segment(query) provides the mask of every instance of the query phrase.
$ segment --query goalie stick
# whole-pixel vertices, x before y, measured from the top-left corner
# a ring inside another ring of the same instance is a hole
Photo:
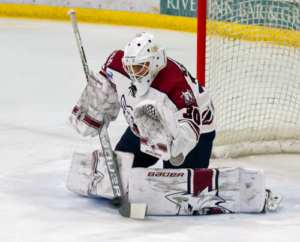
[[[74,32],[76,41],[79,51],[83,67],[87,82],[88,82],[89,76],[89,70],[85,54],[80,35],[79,30],[75,16],[75,11],[76,10],[72,9],[68,11],[68,14],[71,20],[72,25]]]
[[[115,197],[112,201],[115,205],[118,205],[118,209],[120,214],[125,217],[140,219],[144,219],[146,211],[146,204],[134,204],[128,202],[128,198],[127,191],[125,194],[121,181],[120,175],[117,164],[118,164],[117,160],[113,153],[111,146],[110,140],[108,135],[107,128],[109,124],[109,120],[107,116],[108,115],[104,115],[104,122],[99,129],[99,137],[100,141],[103,151],[104,156],[112,187],[113,193]],[[75,9],[68,10],[68,14],[71,20],[76,40],[84,70],[86,77],[87,82],[89,78],[89,70],[85,54],[80,35],[79,30],[75,16]]]

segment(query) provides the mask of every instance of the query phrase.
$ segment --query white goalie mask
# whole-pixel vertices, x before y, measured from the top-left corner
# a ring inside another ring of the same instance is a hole
[[[132,83],[136,86],[137,90],[137,96],[143,96],[147,92],[157,74],[161,70],[166,66],[167,60],[164,48],[160,46],[154,36],[145,32],[143,32],[138,34],[126,45],[124,53],[124,57],[122,59],[123,67],[130,77]]]

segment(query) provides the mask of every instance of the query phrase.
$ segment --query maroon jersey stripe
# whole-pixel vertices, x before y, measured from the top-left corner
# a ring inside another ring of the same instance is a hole
[[[192,126],[190,122],[188,120],[185,120],[180,122],[181,123],[185,123],[189,124],[189,125],[195,134],[196,138],[197,143],[199,139],[199,131],[198,131],[193,127],[195,126]]]
[[[115,70],[128,77],[129,77],[126,71],[124,70],[122,62],[122,59],[124,55],[124,51],[120,50],[117,51],[114,51],[108,58],[106,62],[102,67],[102,69],[103,74],[101,72],[99,73],[103,75],[104,74],[107,76],[106,72],[108,67]]]

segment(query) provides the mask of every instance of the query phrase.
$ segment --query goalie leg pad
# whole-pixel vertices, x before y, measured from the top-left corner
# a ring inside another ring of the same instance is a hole
[[[91,153],[84,153],[74,152],[71,164],[71,166],[67,183],[67,188],[71,191],[81,195],[95,197],[102,197],[111,199],[114,197],[107,168],[102,150],[98,150]],[[117,155],[118,165],[123,186],[125,189],[128,185],[129,175],[129,171],[132,166],[134,154],[117,151],[114,153]]]
[[[132,203],[143,203],[147,204],[147,215],[191,215],[214,214],[227,213],[250,212],[261,212],[264,206],[265,198],[265,191],[264,174],[262,170],[256,169],[229,168],[213,169],[153,169],[133,168],[131,172],[129,184],[129,201]]]

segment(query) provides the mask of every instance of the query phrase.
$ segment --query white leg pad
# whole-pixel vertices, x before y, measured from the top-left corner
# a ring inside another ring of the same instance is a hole
[[[132,203],[142,203],[147,204],[147,215],[187,215],[210,214],[248,212],[261,212],[263,208],[265,200],[265,189],[264,174],[262,170],[256,169],[231,168],[211,169],[155,169],[133,168],[131,172],[129,183],[129,201]]]
[[[246,169],[239,168],[240,174],[240,198],[241,208],[240,212],[261,212],[263,209],[265,201],[265,179],[263,170],[257,169],[252,169],[248,168]]]
[[[103,155],[102,150],[98,150],[91,153],[84,153],[74,152],[71,164],[71,166],[67,183],[67,188],[71,191],[81,195],[88,196],[94,196],[101,197],[110,198],[110,199],[114,197],[105,160]],[[133,162],[134,156],[133,154],[116,151],[119,169],[122,182],[124,188],[128,187],[129,172]]]

